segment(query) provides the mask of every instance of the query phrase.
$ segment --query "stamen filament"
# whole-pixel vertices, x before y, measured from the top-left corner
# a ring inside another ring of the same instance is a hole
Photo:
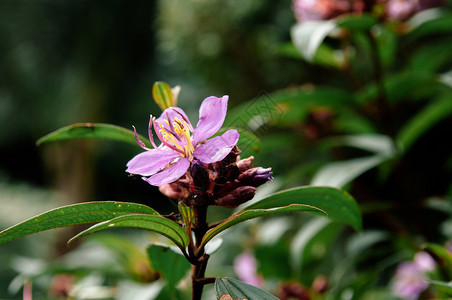
[[[153,136],[152,130],[153,120],[155,120],[155,116],[154,118],[151,114],[150,116],[150,120],[148,128],[148,131],[149,139],[151,143],[155,150],[156,148],[157,150],[157,147],[154,141]]]
[[[160,134],[160,130],[155,130],[154,130],[156,133],[158,137],[164,145],[165,145],[171,149],[180,153],[185,156],[185,152],[184,151],[173,146],[167,142],[166,141],[164,137]],[[153,119],[153,123],[154,129],[156,129],[157,128],[155,118]],[[162,130],[163,128],[163,127],[160,123]]]

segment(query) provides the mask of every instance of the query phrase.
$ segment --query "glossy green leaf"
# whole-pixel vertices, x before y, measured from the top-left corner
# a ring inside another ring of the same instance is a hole
[[[190,234],[194,215],[193,210],[182,202],[179,202],[178,207],[178,209],[181,214],[183,220],[184,226],[184,228],[188,235],[189,234]]]
[[[262,300],[278,300],[278,298],[263,290],[251,285],[247,284],[236,279],[230,278],[217,278],[214,285],[216,297],[220,300],[239,300],[246,299],[253,300],[257,299]]]
[[[79,224],[92,223],[105,221],[122,215],[139,214],[144,214],[148,215],[159,216],[158,212],[147,206],[139,204],[119,202],[108,201],[106,202],[89,202],[65,206],[51,210],[13,226],[0,232],[0,244],[31,234],[51,229]]]
[[[153,84],[152,92],[154,100],[160,108],[161,108],[163,112],[165,109],[176,105],[173,104],[173,94],[171,88],[167,83],[158,81]]]
[[[258,217],[280,213],[297,212],[302,212],[325,213],[322,210],[312,206],[301,204],[290,204],[283,207],[275,207],[263,209],[249,209],[243,210],[233,214],[227,219],[206,233],[202,240],[203,245],[207,244],[211,239],[221,232],[236,224]]]
[[[403,127],[398,135],[397,139],[401,144],[404,151],[410,148],[415,141],[424,133],[434,125],[443,119],[451,115],[452,115],[452,95],[448,94],[434,101],[422,110],[416,115]]]
[[[150,245],[147,249],[147,253],[152,269],[159,272],[170,288],[175,288],[179,281],[187,274],[191,267],[191,264],[186,260],[184,256],[180,254],[175,252],[169,247],[161,245],[157,245],[153,244],[155,245]]]
[[[362,226],[362,219],[359,207],[353,197],[350,196],[347,192],[331,187],[317,187],[307,186],[305,187],[298,187],[281,191],[263,199],[245,208],[244,210],[267,209],[295,204],[301,204],[310,205],[324,211],[331,220],[342,222],[351,226],[356,230],[361,230]]]
[[[291,37],[293,42],[304,58],[308,61],[312,61],[319,47],[328,34],[332,31],[338,27],[331,19],[326,21],[309,21],[297,24],[291,30]]]
[[[131,228],[142,229],[158,233],[166,237],[176,244],[180,249],[185,249],[189,242],[189,237],[185,231],[175,222],[159,215],[151,215],[136,214],[132,215],[125,215],[94,225],[70,239],[68,243],[69,243],[78,238],[100,231],[116,228]]]
[[[64,140],[73,139],[102,139],[123,142],[138,146],[133,131],[115,125],[99,123],[77,123],[59,129],[44,136],[37,141],[37,145],[40,145],[44,143]],[[144,142],[146,146],[152,148],[152,146],[148,140],[142,136],[139,135],[140,139]]]

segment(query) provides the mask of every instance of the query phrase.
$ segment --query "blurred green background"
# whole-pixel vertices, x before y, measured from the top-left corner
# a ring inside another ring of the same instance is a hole
[[[452,23],[451,0],[442,9],[423,12],[411,19],[389,20],[381,11],[381,0],[368,16],[333,20],[336,27],[312,56],[303,58],[291,42],[291,30],[296,23],[291,1],[249,0],[172,0],[150,1],[102,0],[0,0],[0,227],[5,228],[39,213],[65,204],[97,200],[129,201],[147,204],[164,214],[175,211],[176,203],[160,194],[157,188],[125,173],[126,163],[142,149],[127,144],[96,140],[72,140],[35,146],[36,140],[52,131],[77,122],[110,123],[131,129],[133,124],[141,134],[146,135],[150,114],[159,116],[160,110],[152,98],[152,86],[155,80],[181,86],[178,105],[186,111],[193,124],[197,122],[199,105],[206,96],[230,96],[226,125],[248,127],[261,139],[260,152],[245,148],[247,154],[254,154],[257,166],[272,167],[275,181],[262,187],[258,198],[284,188],[309,184],[333,185],[347,190],[357,199],[364,217],[364,232],[358,235],[347,227],[308,216],[269,218],[232,229],[211,264],[215,274],[233,276],[232,260],[247,248],[259,262],[258,272],[265,277],[267,290],[276,291],[280,282],[294,282],[314,290],[314,280],[325,278],[331,285],[327,299],[397,299],[391,293],[391,282],[398,264],[411,259],[420,249],[430,249],[442,268],[432,278],[446,282],[452,280],[452,257],[446,249],[452,239],[452,152],[449,141],[452,131]],[[156,276],[146,263],[144,248],[150,236],[126,232],[129,242],[109,236],[68,248],[65,241],[80,229],[68,228],[34,235],[0,246],[0,299],[22,299],[21,289],[26,278],[42,273],[34,282],[36,299],[45,299],[54,274],[60,271],[91,278],[91,285],[112,287],[121,276],[140,282],[152,282]],[[311,30],[299,35],[311,43],[320,34]],[[90,267],[105,275],[100,283],[88,275]],[[450,289],[427,290],[427,295],[451,295]],[[225,216],[225,210],[212,208],[213,215]],[[63,265],[59,259],[68,252]],[[439,248],[425,243],[438,243]]]

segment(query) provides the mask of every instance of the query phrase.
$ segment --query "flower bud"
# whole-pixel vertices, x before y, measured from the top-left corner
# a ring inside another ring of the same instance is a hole
[[[220,206],[228,208],[234,208],[243,203],[252,199],[254,196],[256,192],[256,188],[251,186],[242,186],[235,189],[231,192],[225,196],[216,200],[215,200],[214,204],[218,206]]]
[[[267,182],[274,179],[272,175],[271,168],[258,168],[258,169],[255,175],[252,180],[252,186],[258,187],[259,186]]]
[[[194,160],[191,166],[191,175],[193,179],[193,184],[195,189],[200,192],[204,192],[208,189],[210,185],[209,174],[205,164],[198,160]]]
[[[189,195],[188,189],[184,188],[179,184],[177,182],[166,184],[159,186],[159,191],[166,196],[170,198],[181,200],[186,199]]]
[[[239,181],[243,184],[249,185],[252,186],[257,187],[267,182],[268,181],[273,180],[273,177],[271,172],[271,168],[266,168],[256,167],[258,168],[253,168],[245,171],[238,177],[238,181]]]
[[[241,160],[237,162],[237,166],[239,170],[241,173],[251,168],[252,168],[253,164],[254,157],[252,156],[249,157],[245,159],[241,159]]]

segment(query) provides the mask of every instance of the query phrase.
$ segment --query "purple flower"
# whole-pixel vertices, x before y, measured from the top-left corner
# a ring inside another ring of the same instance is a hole
[[[421,293],[428,288],[429,284],[426,280],[426,272],[432,271],[435,267],[435,262],[427,252],[420,252],[415,255],[413,262],[404,262],[398,266],[395,276],[395,280],[392,286],[393,293],[403,299],[413,300],[418,298]]]
[[[226,115],[228,96],[220,98],[211,96],[205,99],[202,103],[199,112],[199,122],[194,130],[183,110],[177,107],[170,107],[164,110],[161,116],[157,119],[151,116],[149,127],[149,137],[154,149],[146,148],[144,144],[138,137],[134,127],[137,143],[146,151],[137,155],[128,162],[126,172],[143,176],[143,179],[152,185],[159,186],[176,181],[185,174],[193,160],[197,159],[207,164],[219,161],[228,155],[239,139],[239,133],[232,129],[221,135],[205,141],[217,132],[223,124]],[[154,143],[152,131],[152,126],[161,143],[158,147]]]
[[[255,258],[250,252],[246,251],[237,256],[234,261],[234,269],[236,273],[240,280],[248,284],[258,287],[263,287],[263,278],[257,274],[257,263]]]

